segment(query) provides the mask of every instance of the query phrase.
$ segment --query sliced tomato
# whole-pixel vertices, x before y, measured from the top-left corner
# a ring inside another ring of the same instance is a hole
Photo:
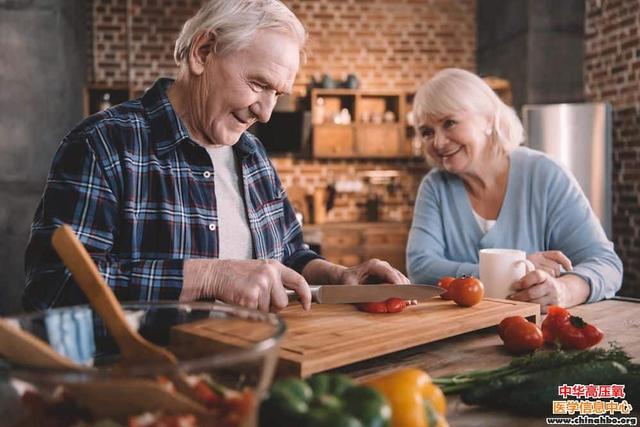
[[[403,311],[407,304],[405,300],[398,298],[390,298],[385,302],[386,304],[387,312],[390,313],[395,313]]]
[[[195,394],[200,401],[208,407],[213,407],[221,401],[222,397],[218,396],[204,380],[199,380],[193,387]]]
[[[398,298],[390,298],[382,302],[375,302],[361,303],[357,304],[358,309],[365,312],[378,314],[383,313],[397,313],[402,311],[407,306],[407,302],[405,300]]]
[[[365,312],[378,314],[387,312],[386,302],[368,302],[366,303],[361,303],[357,304],[358,309]]]

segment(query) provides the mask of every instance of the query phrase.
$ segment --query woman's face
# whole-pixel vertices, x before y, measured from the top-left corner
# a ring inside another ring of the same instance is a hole
[[[192,96],[199,98],[199,127],[215,144],[232,145],[238,141],[241,134],[257,121],[265,122],[269,120],[277,99],[281,94],[290,93],[299,65],[299,47],[296,41],[288,35],[272,31],[262,31],[257,33],[250,45],[239,51],[231,53],[223,57],[213,57],[204,68],[203,83]]]
[[[438,167],[452,173],[459,174],[475,173],[480,170],[489,158],[490,152],[490,145],[491,125],[489,120],[480,114],[460,111],[439,117],[428,116],[418,120],[418,130],[427,154],[433,159]]]

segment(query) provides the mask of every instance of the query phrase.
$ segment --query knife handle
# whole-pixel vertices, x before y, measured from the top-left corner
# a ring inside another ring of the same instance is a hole
[[[299,297],[298,295],[294,290],[290,289],[285,289],[288,299],[289,303],[299,301]],[[317,302],[318,294],[320,287],[318,286],[310,286],[311,294],[312,298],[312,302]]]

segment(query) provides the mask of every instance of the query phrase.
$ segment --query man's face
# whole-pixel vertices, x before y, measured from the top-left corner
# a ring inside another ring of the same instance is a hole
[[[192,95],[203,98],[197,103],[202,106],[199,127],[213,143],[224,145],[234,145],[239,139],[241,134],[257,121],[265,122],[269,120],[277,99],[281,94],[290,93],[299,65],[299,47],[296,41],[288,35],[273,31],[259,31],[255,36],[251,44],[242,50],[234,52],[222,57],[215,56],[207,64],[202,77],[205,81],[205,90]]]

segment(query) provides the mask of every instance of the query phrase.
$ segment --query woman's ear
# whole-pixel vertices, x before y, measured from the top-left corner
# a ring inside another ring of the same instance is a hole
[[[188,58],[189,70],[191,73],[199,76],[204,72],[208,57],[215,54],[216,42],[216,36],[214,32],[210,31],[206,31],[197,35],[194,40],[190,49]]]
[[[486,127],[484,131],[484,132],[486,136],[490,136],[496,132],[495,126],[496,126],[497,117],[493,116],[494,117],[488,117],[486,121]]]

